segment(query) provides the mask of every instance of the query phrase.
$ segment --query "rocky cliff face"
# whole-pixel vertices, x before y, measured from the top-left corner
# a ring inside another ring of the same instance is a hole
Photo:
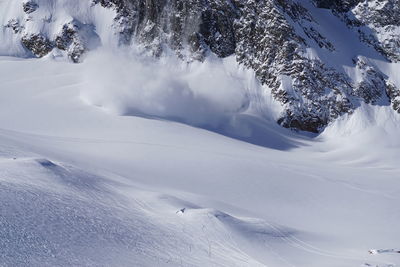
[[[330,12],[330,17],[338,26],[343,25],[359,40],[359,45],[368,47],[381,55],[381,60],[394,64],[400,60],[400,16],[398,0],[376,0],[372,1],[350,0],[345,1],[329,0],[299,1],[291,0],[93,0],[90,5],[115,11],[113,27],[120,45],[128,46],[132,43],[138,44],[146,51],[157,57],[172,52],[185,61],[203,60],[212,53],[220,57],[235,56],[238,62],[254,70],[258,78],[284,108],[277,122],[285,127],[314,132],[320,132],[328,123],[344,114],[349,114],[363,102],[375,105],[391,105],[400,113],[400,91],[397,83],[374,62],[369,55],[358,54],[356,46],[352,55],[343,53],[344,42],[336,37],[324,26],[319,14]],[[15,33],[20,39],[23,46],[35,56],[41,57],[56,49],[66,52],[73,62],[79,62],[85,53],[101,41],[92,26],[74,18],[62,25],[58,33],[51,36],[38,32],[28,32],[24,26],[25,22],[20,19],[10,19],[4,27]],[[26,13],[26,20],[41,8],[39,0],[24,1],[21,9]],[[351,58],[335,60],[344,56]]]
[[[364,42],[372,47],[386,58],[389,62],[400,62],[400,2],[397,0],[376,0],[372,1],[350,0],[344,1],[316,0],[317,6],[328,8],[332,9],[335,15],[342,19],[347,25],[351,29],[359,36],[360,41]],[[384,85],[377,82],[373,81],[376,87],[374,95],[385,92],[388,96],[394,110],[400,113],[400,89],[390,81],[386,81]],[[384,79],[383,75],[379,73],[380,80]],[[365,73],[368,75],[372,73],[370,69]],[[362,97],[368,102],[369,98]]]
[[[357,31],[361,40],[371,45],[389,60],[396,62],[400,61],[400,4],[398,0],[377,1],[379,0],[371,1],[352,0],[350,1],[332,1],[324,0],[320,1],[316,1],[318,6],[332,9],[335,13],[345,21],[347,25]]]
[[[89,50],[94,48],[100,45],[100,40],[93,26],[67,14],[61,14],[59,19],[54,18],[59,9],[63,9],[63,5],[61,1],[37,0],[26,0],[22,1],[11,1],[8,5],[9,9],[15,14],[16,17],[6,18],[6,23],[1,25],[3,31],[10,31],[15,35],[7,38],[17,38],[30,56],[42,57],[57,49],[76,63],[80,62],[82,55]],[[19,9],[20,13],[15,11]]]

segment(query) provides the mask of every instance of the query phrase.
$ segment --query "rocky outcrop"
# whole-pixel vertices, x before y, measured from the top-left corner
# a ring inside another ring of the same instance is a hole
[[[29,1],[23,3],[23,9],[25,13],[29,14],[34,12],[38,9],[39,5],[34,1],[33,0],[29,0]]]
[[[237,38],[238,42],[236,53],[238,61],[255,70],[260,80],[270,88],[274,97],[285,106],[285,110],[278,122],[283,126],[307,131],[318,132],[331,120],[345,113],[350,112],[352,105],[348,98],[351,94],[351,85],[345,76],[326,66],[320,60],[310,60],[304,56],[307,42],[297,34],[289,20],[285,17],[285,13],[302,26],[303,20],[311,23],[312,19],[307,11],[296,3],[289,1],[275,2],[271,1],[267,2],[260,1],[243,7],[241,20],[237,22]],[[326,39],[321,38],[321,43]],[[334,49],[332,44],[329,48]]]
[[[236,5],[233,1],[221,0],[173,0],[169,1],[149,0],[130,1],[128,0],[95,0],[93,3],[100,4],[105,7],[113,7],[118,11],[118,15],[116,19],[122,43],[129,43],[133,40],[151,52],[154,56],[159,56],[165,51],[165,45],[176,52],[178,56],[186,60],[202,60],[206,55],[210,51],[221,57],[232,55],[235,51],[236,44],[234,27],[235,21],[239,16],[239,11]]]
[[[87,48],[85,44],[86,43],[83,38],[79,33],[80,29],[86,26],[77,21],[73,21],[62,26],[62,30],[56,37],[54,42],[56,47],[62,51],[66,51],[69,58],[75,63],[80,62],[82,55],[86,52]]]
[[[341,12],[347,12],[351,10],[351,8],[352,8],[362,1],[363,0],[315,0],[316,5],[321,8],[325,8],[330,9]]]
[[[12,29],[15,34],[20,33],[23,29],[23,28],[20,24],[19,20],[17,19],[13,19],[9,20],[7,24],[6,23],[5,28],[9,28]]]
[[[375,49],[389,60],[396,62],[400,61],[400,0],[375,0],[371,1],[353,0],[342,1],[334,0],[316,0],[317,6],[331,9],[351,27],[359,34],[360,39],[375,48]]]
[[[377,104],[378,100],[379,102],[385,94],[386,91],[389,90],[389,83],[386,79],[384,74],[377,70],[372,66],[368,64],[365,58],[361,57],[357,57],[354,61],[356,65],[356,69],[361,76],[361,78],[359,82],[355,84],[354,91],[355,95],[363,99],[364,102],[373,104]],[[381,90],[385,88],[386,90]]]
[[[356,25],[357,30],[359,33],[362,40],[368,43],[388,59],[394,62],[400,62],[400,0],[389,0],[387,1],[367,1],[358,5],[351,11],[356,18],[352,20],[353,25]]]
[[[400,113],[400,88],[397,88],[393,83],[389,83],[387,87],[387,93],[391,100],[391,102],[393,109],[399,113]]]
[[[54,47],[53,43],[48,39],[44,36],[40,34],[25,34],[21,39],[22,44],[30,51],[32,52],[32,54],[38,57],[42,57],[46,55],[50,52],[51,52]]]
[[[69,58],[75,63],[80,62],[81,56],[85,53],[86,49],[84,41],[80,38],[75,23],[69,23],[64,25],[61,32],[52,40],[48,39],[46,36],[39,34],[26,34],[22,36],[21,41],[25,48],[31,52],[34,56],[39,57],[43,57],[50,53],[55,47],[63,51],[66,51]]]
[[[47,31],[33,31],[27,30],[26,24],[33,24],[36,22],[41,25],[37,27],[30,26],[29,28],[40,28],[47,29],[53,21],[51,15],[48,17],[34,17],[34,12],[41,8],[35,0],[24,1],[21,8],[25,14],[25,18],[22,17],[10,19],[4,27],[12,30],[15,35],[19,36],[21,43],[25,49],[29,51],[32,56],[39,57],[43,57],[47,55],[55,49],[58,49],[71,59],[70,60],[75,63],[80,62],[83,55],[92,48],[96,47],[101,43],[95,31],[93,25],[81,23],[78,19],[74,19],[62,25],[58,33],[50,35]]]

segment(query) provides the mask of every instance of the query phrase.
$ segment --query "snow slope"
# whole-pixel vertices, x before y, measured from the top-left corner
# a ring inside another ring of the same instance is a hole
[[[278,127],[272,119],[275,109],[261,111],[255,106],[233,116],[225,111],[242,105],[226,102],[226,108],[215,111],[218,118],[213,126],[199,124],[198,128],[179,123],[188,118],[183,111],[194,112],[207,121],[210,116],[193,96],[194,105],[173,109],[169,97],[123,94],[130,86],[117,89],[117,100],[112,101],[99,90],[97,102],[91,102],[90,92],[101,86],[89,87],[108,80],[105,73],[95,74],[90,71],[97,58],[78,65],[55,60],[50,57],[41,59],[23,59],[0,57],[0,63],[0,209],[0,266],[33,266],[79,265],[88,266],[354,266],[395,266],[400,264],[400,257],[395,254],[369,255],[369,249],[398,249],[400,209],[398,205],[400,184],[399,116],[386,107],[363,106],[349,118],[343,117],[317,137],[302,135]],[[155,103],[146,110],[161,112],[149,117],[136,112],[123,112],[130,107],[118,101],[126,97],[146,97]],[[212,101],[221,99],[209,89],[219,88],[231,79],[233,66],[228,62],[219,61],[219,83],[210,85],[205,93]],[[185,84],[183,92],[198,93],[190,83],[212,71],[203,69],[197,77],[180,76]],[[249,74],[236,69],[240,85],[258,87]],[[159,75],[167,82],[154,85],[134,83],[156,91],[177,81]],[[135,75],[146,75],[146,65],[139,65]],[[170,121],[166,112],[179,110]],[[171,86],[171,98],[180,96]],[[257,94],[244,97],[257,99]],[[161,111],[155,107],[165,105]]]
[[[45,58],[33,59],[8,27],[0,33],[0,266],[305,266],[400,266],[400,255],[389,252],[399,250],[400,190],[400,116],[391,109],[388,101],[374,105],[360,104],[352,115],[343,116],[331,123],[320,136],[283,130],[276,122],[284,107],[271,98],[271,89],[260,85],[253,72],[238,65],[233,57],[220,59],[210,56],[203,62],[184,63],[170,54],[154,61],[132,47],[115,49],[117,42],[114,32],[114,11],[79,0],[37,0],[42,9],[29,14],[22,13],[22,1],[0,1],[0,24],[4,26],[12,19],[19,19],[27,33],[39,33],[52,40],[63,30],[63,25],[79,21],[84,45],[89,49],[82,64],[72,64],[66,61],[68,51],[54,50]],[[372,48],[361,44],[357,37],[329,11],[319,9],[305,1],[305,7],[319,23],[318,31],[329,38],[337,49],[332,53],[321,47],[308,48],[305,57],[322,59],[327,65],[347,74],[359,83],[365,74],[352,65],[355,53],[399,86],[399,63],[388,63]]]

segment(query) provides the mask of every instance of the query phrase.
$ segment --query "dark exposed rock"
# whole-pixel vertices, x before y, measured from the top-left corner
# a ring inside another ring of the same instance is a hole
[[[346,0],[342,1],[338,0],[315,0],[317,6],[324,8],[328,8],[333,10],[335,14],[342,18],[347,24],[358,32],[360,39],[373,47],[380,53],[388,59],[395,62],[400,61],[400,35],[398,34],[400,26],[400,0],[373,1],[351,0]]]
[[[355,94],[363,99],[367,103],[376,104],[378,100],[380,100],[385,94],[386,89],[388,85],[387,84],[386,77],[381,72],[377,70],[366,62],[365,58],[361,57],[357,57],[354,61],[356,65],[356,69],[360,72],[362,76],[362,80],[356,84],[354,90]]]
[[[304,31],[308,38],[312,39],[317,43],[319,47],[328,49],[330,51],[334,51],[335,49],[335,48],[332,43],[319,33],[314,27],[308,27],[310,28],[303,27]]]
[[[73,40],[76,33],[75,29],[70,25],[66,24],[67,25],[64,25],[61,34],[56,37],[55,41],[56,47],[62,50],[67,50],[67,49],[71,44]]]
[[[400,113],[400,89],[396,87],[393,83],[388,83],[387,89],[387,93],[391,101],[393,109],[399,113]]]
[[[328,123],[328,121],[324,121],[320,118],[318,117],[314,117],[308,113],[301,114],[295,115],[289,110],[287,110],[285,115],[279,119],[278,120],[278,124],[282,125],[284,127],[289,128],[315,133],[319,133],[322,128]]]
[[[255,70],[260,80],[271,88],[274,98],[285,105],[286,111],[278,122],[284,127],[293,128],[314,132],[318,132],[326,126],[329,121],[345,113],[351,112],[352,105],[348,98],[351,94],[352,88],[348,78],[332,69],[328,68],[321,62],[317,60],[311,60],[302,56],[307,45],[304,39],[298,36],[293,28],[282,13],[281,8],[292,10],[289,6],[291,2],[285,0],[285,6],[275,5],[273,1],[267,2],[260,1],[253,4],[248,4],[243,8],[241,20],[238,21],[236,30],[238,44],[236,50],[236,54],[238,61]],[[304,11],[296,14],[302,14],[298,18],[310,21],[309,16]]]
[[[234,30],[234,21],[239,16],[238,11],[234,3],[228,0],[181,0],[159,1],[141,0],[137,1],[121,0],[96,0],[93,2],[98,3],[105,7],[113,7],[118,10],[119,15],[116,19],[120,25],[121,38],[123,43],[128,43],[134,40],[150,50],[154,55],[159,56],[163,53],[163,45],[166,44],[176,52],[178,56],[187,59],[203,59],[208,49],[220,57],[225,57],[234,53],[236,44]],[[185,49],[189,50],[189,57],[186,56]]]
[[[23,9],[25,13],[29,14],[34,12],[38,9],[39,5],[34,1],[32,0],[30,0],[23,3]]]
[[[361,0],[315,0],[316,3],[318,7],[323,8],[332,9],[337,10],[341,12],[348,12],[348,11],[359,3],[363,1]]]
[[[81,39],[78,32],[81,24],[77,21],[73,21],[64,25],[61,32],[55,39],[55,44],[58,49],[62,50],[67,51],[69,58],[75,63],[79,63],[82,56],[86,50],[84,43]]]
[[[350,12],[355,15],[356,24],[361,25],[358,29],[361,39],[375,48],[379,52],[392,62],[400,62],[400,37],[399,33],[400,29],[400,0],[388,0],[375,3],[376,4],[368,2],[359,5]]]
[[[64,25],[61,33],[57,35],[54,41],[50,40],[46,37],[40,34],[24,35],[21,39],[22,44],[37,57],[42,57],[50,53],[55,47],[61,50],[67,51],[68,56],[72,61],[76,63],[80,62],[80,58],[86,50],[84,45],[81,41],[74,24],[69,22],[68,24]]]
[[[32,34],[30,35],[24,35],[21,39],[22,44],[37,57],[42,57],[46,55],[51,52],[54,47],[54,44],[48,39],[42,35],[40,34]]]
[[[20,23],[18,19],[13,19],[9,20],[7,24],[4,26],[7,28],[11,28],[14,32],[15,33],[19,33],[21,32],[23,28],[20,24]]]

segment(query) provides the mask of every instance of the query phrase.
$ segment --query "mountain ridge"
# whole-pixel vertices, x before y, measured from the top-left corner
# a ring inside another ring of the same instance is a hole
[[[351,114],[363,103],[375,105],[391,105],[394,111],[400,112],[400,81],[386,69],[397,68],[400,55],[399,46],[400,16],[398,0],[374,1],[318,1],[272,0],[266,1],[210,0],[170,1],[152,0],[142,1],[120,0],[88,0],[84,4],[75,2],[67,5],[83,5],[88,9],[107,9],[113,14],[106,27],[119,46],[130,46],[134,43],[153,56],[160,57],[171,51],[184,61],[203,61],[212,54],[222,58],[233,55],[238,63],[252,69],[260,82],[281,106],[283,111],[279,115],[277,121],[283,127],[318,133],[322,131],[329,123],[346,114]],[[48,0],[30,0],[26,1],[8,1],[9,8],[17,10],[18,18],[8,17],[3,24],[3,38],[13,38],[12,45],[20,45],[21,49],[32,56],[42,57],[57,50],[76,63],[82,61],[86,52],[101,46],[105,41],[92,22],[76,17],[72,8],[67,20],[57,22],[57,8]],[[346,45],[345,41],[332,36],[332,30],[323,20],[329,20],[339,28],[343,28],[352,40]],[[64,1],[59,1],[58,5],[65,8]],[[53,27],[50,33],[42,30]]]

